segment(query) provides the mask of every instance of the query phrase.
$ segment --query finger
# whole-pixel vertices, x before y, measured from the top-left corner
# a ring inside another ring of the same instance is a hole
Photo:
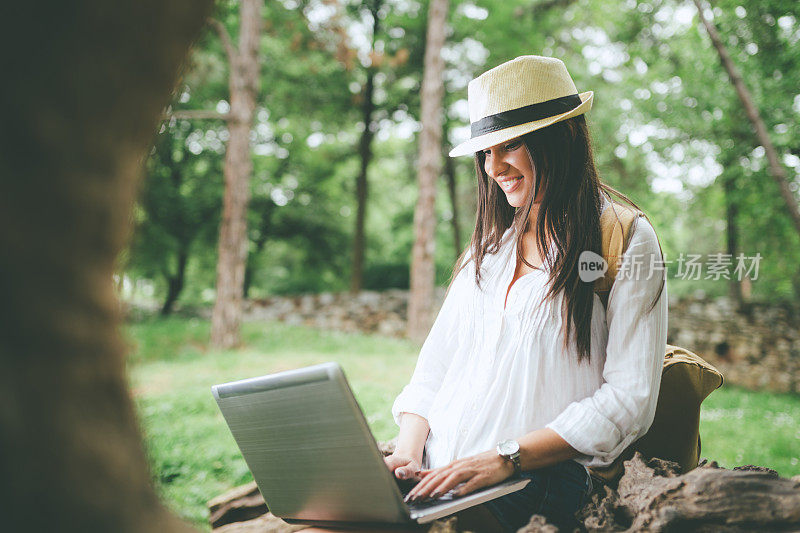
[[[395,474],[398,478],[403,479],[410,479],[415,477],[416,469],[414,466],[409,465],[405,465],[399,467],[395,469]]]
[[[439,488],[444,481],[455,472],[458,470],[451,465],[449,465],[428,476],[416,487],[411,496],[412,499],[423,499],[431,497],[435,491],[439,496],[443,493]]]
[[[454,492],[456,496],[463,496],[472,493],[478,489],[488,485],[488,483],[486,479],[478,475],[477,475],[466,481],[466,482]]]
[[[423,497],[423,493],[427,488],[431,487],[431,481],[436,474],[431,474],[424,478],[409,492],[407,496],[406,501],[412,501]]]
[[[459,471],[455,471],[445,477],[431,493],[431,497],[436,498],[446,493],[460,483],[475,476],[475,473],[467,470],[461,470]]]
[[[405,463],[399,458],[394,456],[388,456],[384,457],[384,461],[389,468],[393,470],[400,466],[401,466]]]
[[[427,498],[431,491],[447,472],[449,475],[449,467],[442,467],[442,468],[430,471],[428,475],[419,482],[408,494],[406,501],[412,501],[418,499]]]

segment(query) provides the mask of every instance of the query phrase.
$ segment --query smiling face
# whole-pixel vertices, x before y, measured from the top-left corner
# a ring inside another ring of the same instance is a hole
[[[527,148],[520,137],[516,138],[483,150],[484,160],[484,169],[488,177],[494,180],[504,192],[509,204],[513,207],[522,207],[534,187],[535,173]],[[534,204],[541,202],[543,195],[544,189],[540,184],[538,197],[534,200]]]

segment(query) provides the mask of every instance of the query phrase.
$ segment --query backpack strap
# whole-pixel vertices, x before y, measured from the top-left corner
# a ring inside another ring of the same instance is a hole
[[[635,219],[645,214],[635,208],[611,201],[610,205],[603,210],[600,219],[602,239],[602,254],[608,265],[608,268],[603,277],[596,279],[594,288],[595,292],[601,299],[603,306],[607,308],[608,298],[619,268],[619,261],[629,243],[631,232]]]

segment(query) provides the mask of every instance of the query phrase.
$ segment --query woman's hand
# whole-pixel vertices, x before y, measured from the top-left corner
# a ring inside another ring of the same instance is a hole
[[[419,462],[404,455],[392,454],[383,458],[390,471],[392,471],[397,478],[407,480],[419,480],[420,478],[419,473],[421,469],[421,466]]]
[[[477,455],[455,461],[446,466],[431,470],[421,471],[422,481],[415,486],[408,494],[406,501],[422,500],[429,497],[436,498],[441,496],[462,482],[463,484],[454,495],[460,496],[470,493],[480,488],[496,484],[510,477],[514,471],[513,464],[500,456],[494,449]]]

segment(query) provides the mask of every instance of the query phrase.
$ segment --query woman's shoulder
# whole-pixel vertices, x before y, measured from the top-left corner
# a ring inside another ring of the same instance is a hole
[[[656,231],[653,225],[644,212],[632,206],[618,202],[613,202],[605,195],[601,195],[601,215],[608,217],[614,215],[612,212],[606,213],[607,209],[611,208],[613,203],[613,211],[615,211],[617,216],[621,216],[623,212],[633,217],[633,222],[630,229],[629,242],[638,244],[645,243],[655,243],[657,247],[658,239]]]
[[[629,246],[644,246],[658,250],[660,246],[655,228],[648,218],[644,216],[638,216],[631,229],[631,233],[629,237]]]

